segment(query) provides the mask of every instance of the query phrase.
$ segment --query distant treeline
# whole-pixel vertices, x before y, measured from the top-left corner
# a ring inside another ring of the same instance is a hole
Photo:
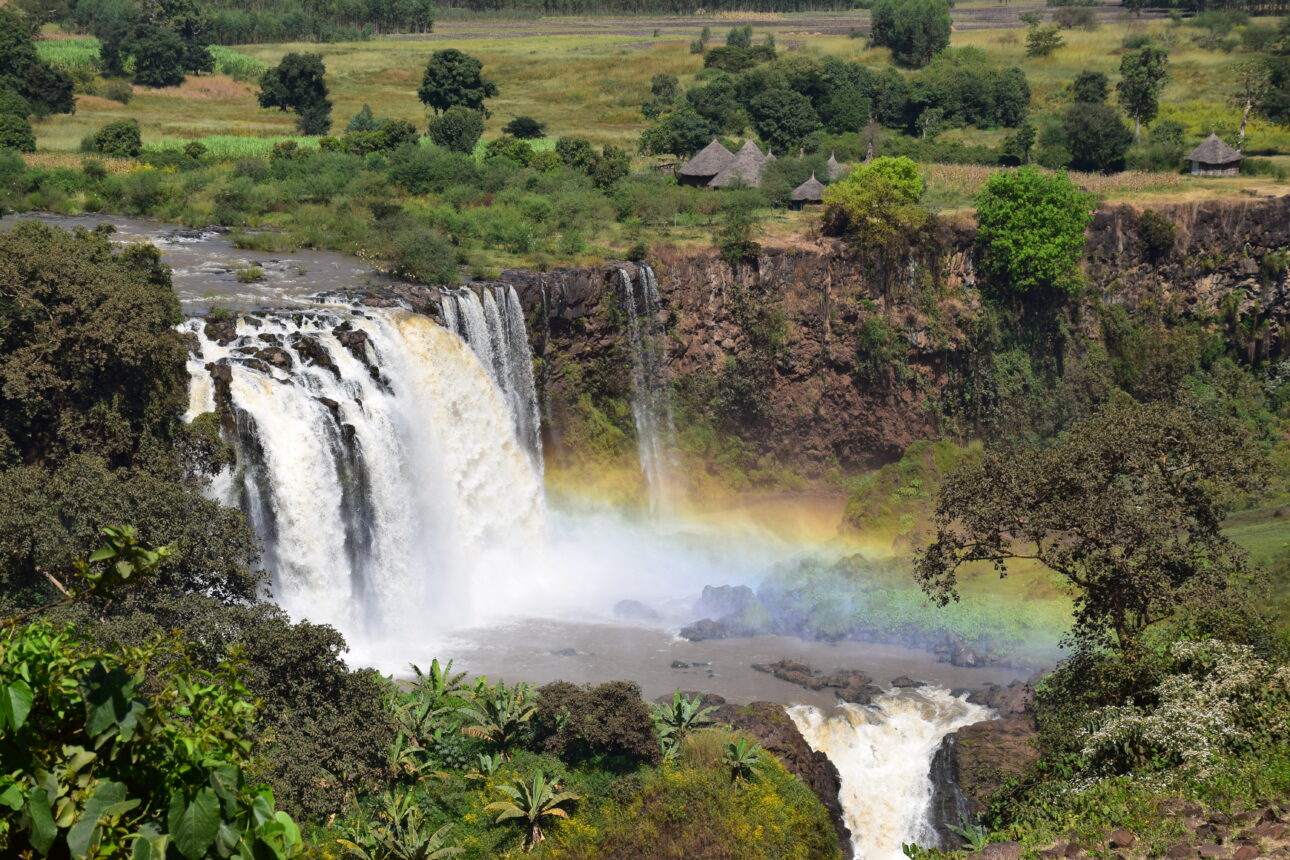
[[[225,0],[66,0],[50,3],[39,0],[23,0],[17,4],[43,20],[71,25],[88,32],[99,32],[107,21],[140,19],[164,26],[178,19],[191,23],[204,43],[221,45],[294,41],[332,41],[360,39],[385,33],[422,33],[431,31],[435,18],[436,0],[252,0],[248,2]]]
[[[477,12],[515,11],[535,15],[642,15],[646,14],[691,15],[701,11],[709,13],[724,12],[777,12],[840,11],[867,7],[870,3],[847,0],[440,0],[441,7]]]

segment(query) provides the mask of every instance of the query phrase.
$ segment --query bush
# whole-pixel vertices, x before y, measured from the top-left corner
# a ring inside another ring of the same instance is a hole
[[[571,763],[598,756],[622,757],[632,764],[659,762],[660,750],[649,708],[641,697],[640,687],[632,681],[616,681],[580,687],[558,680],[538,689],[537,712],[533,720],[535,739],[542,750],[554,754]]]
[[[1097,16],[1093,8],[1086,6],[1069,6],[1058,9],[1052,16],[1053,22],[1061,29],[1073,29],[1077,28],[1089,31],[1097,30],[1099,25]]]
[[[10,114],[0,114],[0,149],[8,149],[23,152],[34,152],[36,148],[36,139],[31,125],[27,117]]]
[[[1067,110],[1062,119],[1062,132],[1065,138],[1065,145],[1071,155],[1071,167],[1085,171],[1111,172],[1122,169],[1126,154],[1133,141],[1133,132],[1125,124],[1119,111],[1110,105],[1102,103],[1076,103]]]
[[[546,131],[545,124],[541,123],[529,116],[518,116],[505,125],[503,133],[519,139],[536,139],[545,137]]]
[[[455,250],[447,239],[432,230],[409,221],[396,226],[386,245],[386,253],[390,261],[390,274],[418,283],[433,284],[457,284],[460,280],[460,273],[457,267]]]
[[[1145,209],[1139,217],[1138,230],[1138,238],[1148,256],[1153,259],[1158,259],[1166,255],[1173,247],[1177,233],[1177,229],[1174,223],[1166,217],[1151,209]]]
[[[1026,57],[1031,58],[1037,58],[1048,57],[1064,44],[1064,40],[1059,33],[1058,28],[1054,26],[1046,27],[1030,27],[1026,39]]]
[[[865,165],[858,166],[846,178],[827,187],[824,196],[826,229],[834,235],[847,234],[860,245],[886,249],[913,241],[929,226],[931,215],[921,203],[926,184],[916,163],[905,157],[880,157]]]
[[[141,130],[138,121],[133,119],[126,119],[109,123],[83,142],[83,148],[89,151],[120,157],[137,157],[142,149]]]
[[[102,89],[102,97],[124,104],[128,104],[133,99],[133,88],[128,82],[118,79],[114,79],[107,82]]]
[[[472,153],[484,130],[484,118],[482,113],[462,106],[454,106],[430,121],[427,134],[435,144],[447,150],[468,154]]]
[[[1077,189],[1065,174],[1047,175],[1029,166],[1018,169],[994,173],[977,196],[979,272],[991,289],[1002,294],[1023,295],[1036,291],[1054,290],[1066,294],[1076,293],[1081,287],[1077,266],[1084,247],[1084,232],[1092,218],[1092,197]]]

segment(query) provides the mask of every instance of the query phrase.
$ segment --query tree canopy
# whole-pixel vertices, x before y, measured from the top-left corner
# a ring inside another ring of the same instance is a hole
[[[427,66],[418,93],[419,99],[437,115],[454,106],[464,107],[480,112],[486,117],[490,115],[484,101],[497,95],[498,89],[494,81],[482,75],[483,63],[457,49],[447,49],[433,52]]]
[[[934,55],[948,46],[952,26],[949,5],[943,0],[878,0],[871,12],[872,25],[871,40],[874,45],[890,48],[894,61],[902,65],[917,68],[927,65]]]
[[[1136,51],[1123,55],[1120,66],[1121,80],[1116,87],[1119,100],[1126,112],[1135,121],[1134,139],[1140,139],[1141,125],[1150,123],[1158,114],[1160,93],[1168,81],[1168,54],[1163,49],[1148,45]]]
[[[295,111],[297,115],[297,127],[302,134],[315,135],[325,134],[330,130],[332,104],[328,97],[329,91],[325,81],[325,68],[321,55],[290,53],[283,57],[279,65],[265,70],[259,82],[261,90],[258,96],[261,107]]]
[[[965,563],[986,562],[1005,578],[1010,560],[1036,560],[1062,576],[1075,590],[1074,623],[1068,639],[1085,650],[1110,645],[1129,649],[1148,626],[1166,619],[1183,604],[1218,600],[1246,566],[1245,553],[1221,533],[1226,503],[1238,494],[1256,489],[1266,471],[1266,461],[1245,427],[1233,419],[1208,417],[1196,405],[1162,402],[1116,404],[1079,423],[1051,447],[988,451],[979,461],[962,465],[942,486],[935,513],[936,539],[917,556],[916,575],[925,591],[942,604],[958,599],[957,573]]]

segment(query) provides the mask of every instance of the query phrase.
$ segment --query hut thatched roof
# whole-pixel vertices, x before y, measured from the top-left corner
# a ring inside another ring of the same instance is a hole
[[[817,203],[822,201],[824,191],[824,187],[817,179],[813,172],[811,177],[791,192],[791,199],[796,202],[813,203]]]
[[[1226,164],[1242,160],[1242,154],[1218,137],[1214,132],[1209,137],[1193,150],[1187,157],[1188,161],[1199,162],[1206,164]]]
[[[684,165],[680,168],[679,173],[683,175],[700,177],[704,176],[711,177],[715,176],[725,168],[735,156],[715,138],[709,144]]]
[[[761,174],[766,158],[752,141],[748,140],[721,171],[708,184],[714,188],[728,187],[741,182],[750,187],[756,187],[760,185]]]
[[[835,153],[832,152],[826,164],[828,178],[832,181],[838,179],[843,170],[843,165],[836,160]]]

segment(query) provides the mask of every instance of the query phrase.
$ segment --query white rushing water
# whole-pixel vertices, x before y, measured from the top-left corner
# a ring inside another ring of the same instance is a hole
[[[674,456],[674,425],[666,366],[666,329],[659,320],[659,296],[655,276],[651,266],[640,265],[635,279],[624,269],[618,269],[621,308],[625,314],[629,349],[631,353],[633,387],[632,408],[637,437],[639,462],[647,484],[651,511],[661,511],[669,507],[678,488]]]
[[[989,709],[971,704],[941,688],[925,687],[914,690],[896,690],[880,696],[870,707],[842,703],[831,714],[811,706],[793,706],[788,712],[811,748],[824,753],[838,769],[841,785],[839,796],[858,860],[903,860],[902,843],[936,846],[937,838],[930,815],[933,789],[929,771],[935,751],[947,734],[993,715]]]
[[[188,363],[193,376],[191,413],[213,408],[216,394],[206,363],[228,367],[227,393],[237,425],[238,474],[224,482],[228,502],[242,506],[263,539],[275,599],[295,617],[333,624],[363,645],[396,637],[404,644],[429,631],[467,622],[523,573],[516,561],[545,541],[545,508],[538,473],[515,437],[510,407],[477,357],[461,339],[424,317],[401,311],[366,309],[239,317],[236,340],[222,346],[207,337],[200,319],[185,325],[199,340],[201,355]],[[264,348],[281,350],[290,359],[290,368],[266,364]]]
[[[507,285],[485,285],[478,292],[468,287],[441,290],[443,314],[448,327],[469,344],[503,393],[510,410],[517,436],[530,454],[537,469],[542,472],[541,414],[536,391],[532,359],[522,306],[514,288]]]

